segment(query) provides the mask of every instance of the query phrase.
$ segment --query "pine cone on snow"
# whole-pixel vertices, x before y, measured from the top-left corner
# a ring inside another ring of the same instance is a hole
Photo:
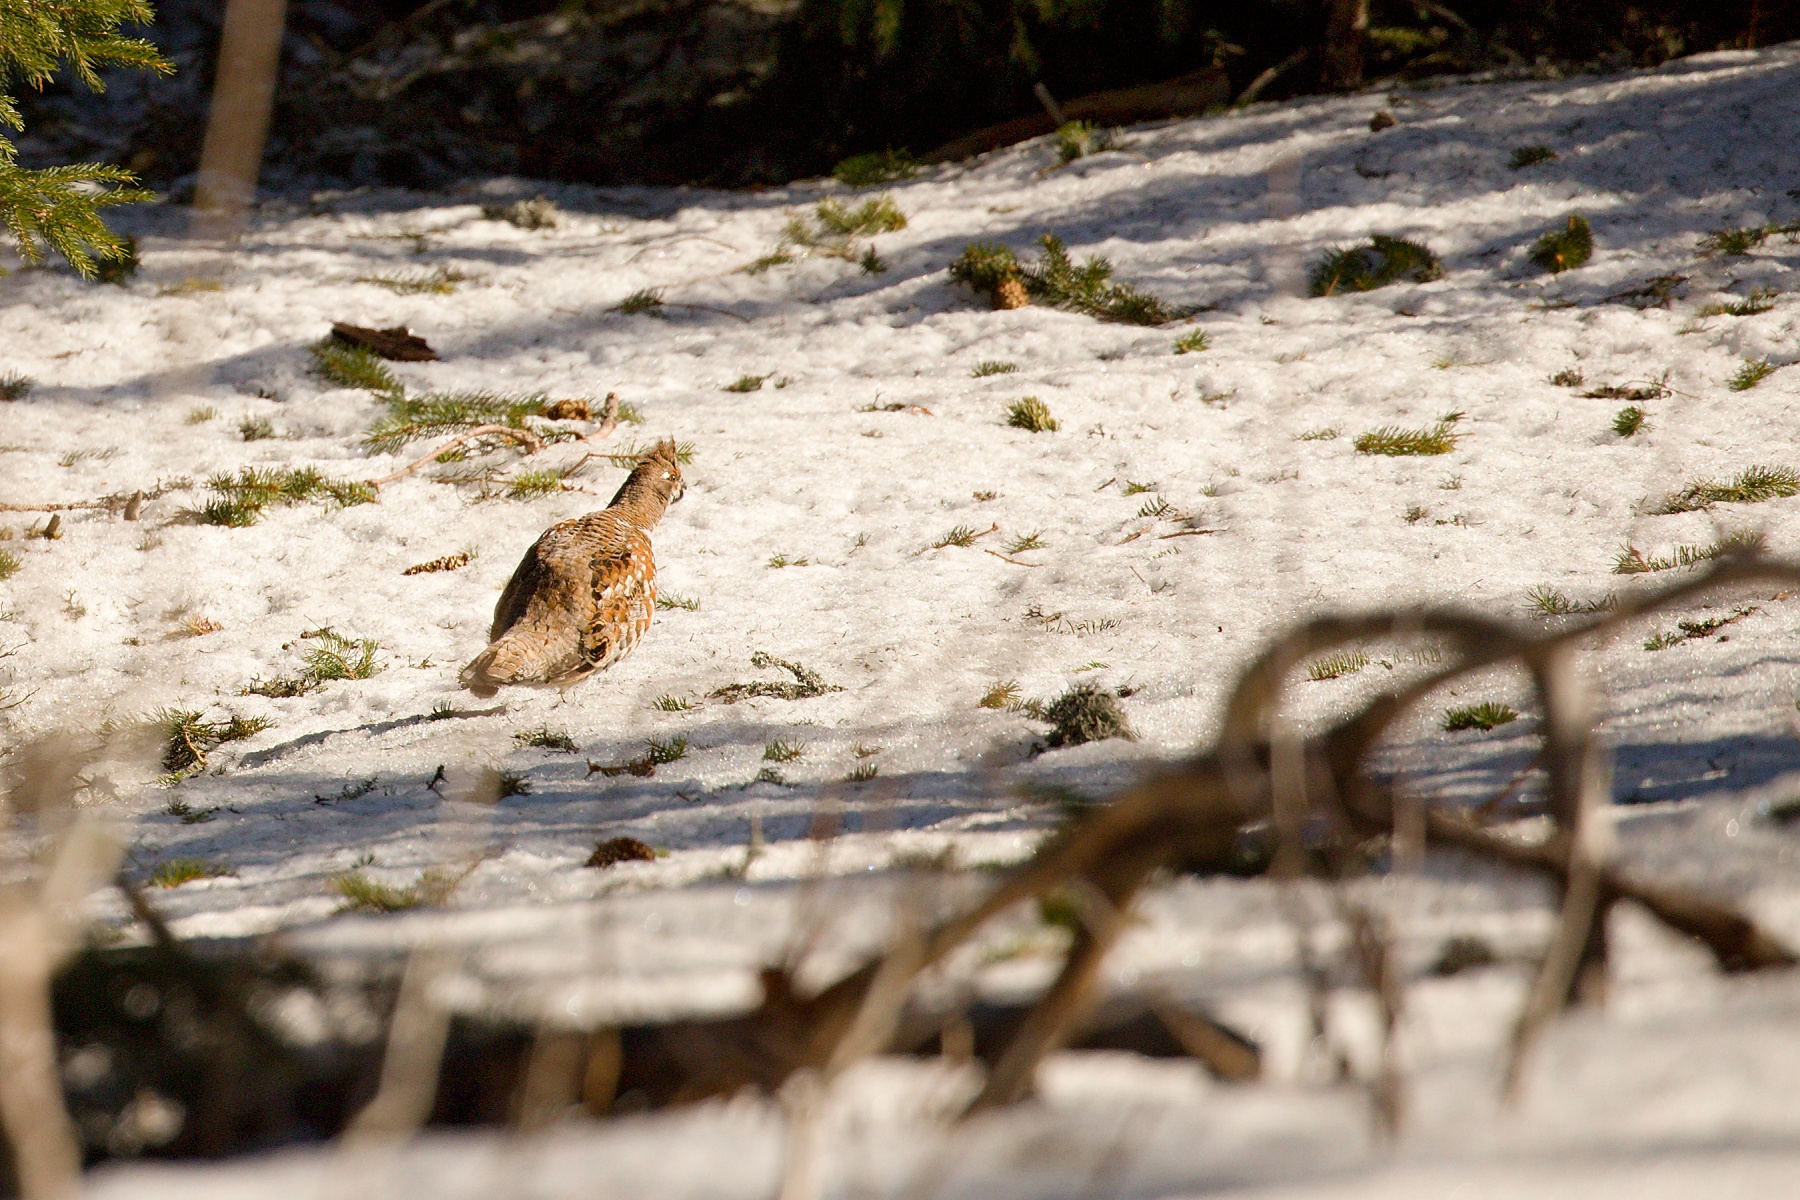
[[[1023,281],[1014,275],[1007,275],[996,284],[993,293],[993,309],[1004,310],[1021,308],[1029,305],[1029,297]]]

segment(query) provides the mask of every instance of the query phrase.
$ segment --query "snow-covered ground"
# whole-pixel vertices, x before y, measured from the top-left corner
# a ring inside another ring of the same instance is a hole
[[[0,366],[37,384],[0,410],[0,504],[31,506],[166,488],[133,524],[109,509],[66,510],[58,541],[27,536],[46,513],[0,512],[21,569],[0,585],[0,659],[8,740],[178,707],[273,722],[171,789],[120,777],[90,796],[123,822],[136,866],[196,857],[232,873],[155,894],[184,935],[274,932],[318,950],[464,936],[487,947],[458,1002],[548,1006],[583,1021],[738,1007],[752,999],[751,970],[786,945],[822,858],[806,837],[822,812],[842,825],[823,869],[854,877],[952,850],[963,866],[1018,860],[1056,815],[1020,785],[1066,784],[1096,795],[1211,737],[1234,674],[1285,625],[1319,610],[1444,601],[1526,622],[1531,589],[1551,586],[1578,604],[1672,577],[1613,574],[1622,547],[1661,557],[1754,529],[1781,555],[1800,555],[1800,497],[1656,517],[1645,499],[1761,465],[1800,467],[1800,244],[1776,235],[1742,256],[1702,256],[1708,231],[1800,221],[1800,45],[1683,60],[1651,72],[1309,100],[1130,131],[1128,146],[1062,167],[1040,142],[887,187],[908,226],[873,238],[884,274],[824,255],[745,273],[824,197],[869,198],[823,183],[739,195],[489,182],[454,194],[374,193],[267,204],[232,252],[187,243],[176,211],[132,213],[144,267],[124,288],[39,270],[0,279]],[[1521,1113],[1496,1114],[1492,1064],[1526,977],[1516,964],[1416,984],[1405,1044],[1416,1074],[1413,1131],[1394,1152],[1371,1143],[1361,1095],[1315,1078],[1288,926],[1265,884],[1187,882],[1160,889],[1110,969],[1197,995],[1266,1042],[1272,1082],[1251,1090],[1204,1084],[1190,1069],[1068,1057],[1051,1064],[1042,1101],[953,1134],[932,1118],[964,1084],[934,1069],[874,1063],[842,1088],[823,1166],[832,1196],[912,1194],[955,1162],[938,1195],[1769,1196],[1792,1194],[1800,1155],[1791,980],[1721,983],[1695,952],[1627,919],[1614,1006],[1562,1025],[1542,1051]],[[604,503],[624,471],[590,459],[558,494],[493,500],[419,472],[358,507],[276,507],[248,529],[183,523],[207,476],[248,466],[313,466],[335,479],[378,479],[424,451],[370,457],[360,446],[381,402],[316,378],[307,349],[336,320],[419,332],[444,361],[395,366],[409,390],[487,389],[625,401],[643,418],[602,444],[486,458],[506,474],[667,436],[694,443],[686,493],[654,534],[662,588],[698,606],[666,609],[633,655],[573,691],[475,701],[455,688],[518,556],[548,524]],[[1770,589],[1669,616],[1585,656],[1605,690],[1626,856],[1730,893],[1800,943],[1793,835],[1763,815],[1795,790],[1797,598]],[[394,1167],[393,1194],[486,1195],[502,1176],[522,1194],[769,1195],[781,1150],[779,1111],[750,1102],[561,1133],[545,1143],[433,1142]],[[1120,280],[1202,312],[1151,330],[1039,307],[993,313],[944,274],[966,242],[999,239],[1028,254],[1044,231],[1113,262]],[[1540,895],[1447,872],[1370,894],[1390,908],[1419,967],[1455,932],[1528,954],[1547,925]],[[1392,764],[1449,793],[1475,795],[1527,761],[1533,722],[1444,734],[1444,705],[1527,699],[1519,679],[1495,675],[1405,725]],[[1119,687],[1140,739],[1032,754],[1044,725],[976,702],[1004,680],[1045,701],[1079,681]],[[1444,279],[1325,299],[1304,297],[1308,263],[1379,232],[1423,240],[1444,259]],[[329,1183],[330,1156],[307,1152],[268,1166],[112,1174],[106,1196],[285,1194]],[[394,885],[473,864],[444,914],[339,918],[331,877],[354,868]],[[381,673],[284,700],[242,693],[251,682],[295,673],[318,627],[378,641]],[[1403,668],[1406,648],[1376,648],[1362,671],[1294,687],[1300,713],[1345,713]],[[810,699],[709,700],[723,684],[784,676],[751,666],[756,651],[806,665],[840,690]],[[1426,427],[1453,411],[1461,437],[1449,455],[1393,459],[1357,453],[1355,436],[1382,426]],[[1576,212],[1593,222],[1593,263],[1556,277],[1531,265],[1529,244]],[[839,884],[848,954],[880,943],[882,893]],[[482,219],[480,206],[545,192],[564,215],[549,231]],[[669,852],[656,863],[584,869],[595,840],[628,834]],[[466,277],[452,294],[397,295],[358,278],[444,269]],[[592,773],[675,737],[689,750],[648,777]],[[1581,392],[1653,384],[1642,431],[1613,432],[1621,400]],[[519,774],[529,790],[478,805],[463,782],[484,766]],[[1643,638],[1755,605],[1727,628],[1650,651]],[[1050,406],[1058,432],[1009,428],[1006,407],[1029,394]],[[405,576],[407,566],[466,549],[467,569]],[[579,754],[521,746],[519,733],[566,733]],[[1779,369],[1746,391],[1728,382],[1757,360]],[[994,967],[1016,987],[1032,976],[1029,953]],[[627,316],[616,305],[659,288],[664,307]],[[1624,295],[1673,275],[1666,306]],[[1541,144],[1557,158],[1514,170],[1512,151]],[[1705,315],[1706,306],[1756,299],[1761,313]],[[753,824],[767,846],[744,871]]]

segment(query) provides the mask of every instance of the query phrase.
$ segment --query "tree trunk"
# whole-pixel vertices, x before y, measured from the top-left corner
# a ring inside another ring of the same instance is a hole
[[[1326,0],[1326,27],[1323,54],[1323,85],[1329,90],[1348,91],[1360,86],[1363,81],[1364,41],[1369,19],[1369,0]]]

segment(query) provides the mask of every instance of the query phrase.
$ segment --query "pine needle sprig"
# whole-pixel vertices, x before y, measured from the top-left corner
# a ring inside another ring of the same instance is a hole
[[[430,393],[411,398],[401,393],[389,396],[389,414],[370,428],[362,442],[371,453],[393,453],[417,439],[448,434],[490,423],[524,429],[525,417],[542,416],[550,401],[547,393],[515,394],[479,390],[466,392]]]
[[[151,199],[151,194],[133,186],[136,176],[121,167],[98,164],[74,164],[31,170],[18,166],[16,147],[0,136],[0,219],[25,262],[36,265],[51,250],[66,259],[82,277],[93,278],[101,261],[118,261],[128,256],[127,242],[107,228],[100,215],[104,209]],[[174,67],[147,41],[118,35],[122,23],[149,25],[155,18],[146,0],[84,0],[80,4],[0,3],[0,80],[19,80],[41,90],[65,64],[90,91],[104,91],[100,68],[115,67],[170,74]],[[11,96],[0,89],[0,125],[22,130],[23,118]]]

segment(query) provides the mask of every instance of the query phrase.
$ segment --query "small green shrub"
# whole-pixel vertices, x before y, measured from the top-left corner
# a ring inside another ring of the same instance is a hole
[[[966,245],[963,250],[949,265],[949,275],[952,281],[977,291],[992,293],[1004,279],[1020,277],[1021,267],[1016,255],[1010,248],[997,243],[974,242]]]
[[[0,549],[0,582],[9,579],[18,573],[21,568],[21,561],[17,555],[10,550]]]
[[[1443,728],[1447,731],[1458,731],[1474,729],[1485,731],[1516,720],[1520,714],[1509,706],[1490,701],[1477,704],[1449,709],[1444,715]]]
[[[1204,330],[1194,330],[1176,340],[1173,347],[1174,353],[1178,355],[1203,352],[1210,347],[1210,336]]]
[[[1011,249],[995,243],[969,243],[949,267],[951,281],[991,294],[1007,279],[1019,279],[1030,296],[1050,305],[1112,322],[1142,325],[1160,325],[1188,314],[1191,310],[1175,308],[1155,297],[1111,281],[1113,266],[1102,256],[1091,256],[1078,267],[1069,256],[1064,242],[1049,233],[1040,238],[1044,255],[1035,263],[1021,263]]]
[[[665,694],[652,703],[652,707],[660,711],[669,712],[691,711],[698,707],[690,700],[669,694]]]
[[[1638,406],[1628,406],[1621,409],[1615,416],[1612,423],[1612,430],[1621,437],[1631,437],[1646,428],[1646,414],[1644,409]]]
[[[1349,247],[1331,251],[1313,265],[1309,274],[1309,295],[1322,298],[1346,292],[1366,292],[1404,280],[1424,284],[1444,277],[1442,263],[1429,248],[1420,243],[1378,234],[1366,245]]]
[[[1593,240],[1591,228],[1586,218],[1578,213],[1568,217],[1566,228],[1546,233],[1534,242],[1530,252],[1530,260],[1546,271],[1557,273],[1580,267],[1591,260],[1593,248]]]
[[[34,386],[34,380],[18,372],[9,372],[0,376],[0,401],[13,402],[24,398]]]
[[[1559,158],[1557,153],[1548,146],[1538,145],[1516,147],[1511,154],[1510,163],[1511,169],[1518,170]]]
[[[986,360],[977,363],[970,373],[973,378],[980,378],[1017,372],[1018,368],[1016,363],[1005,361]]]
[[[1033,433],[1052,432],[1060,429],[1060,423],[1041,400],[1034,396],[1027,396],[1013,403],[1007,412],[1007,424]]]
[[[306,651],[304,658],[307,672],[317,681],[352,680],[367,680],[386,668],[375,659],[380,645],[373,639],[353,639],[344,637],[327,626],[301,634],[302,639],[317,641],[318,645]]]
[[[1068,163],[1084,157],[1114,149],[1118,144],[1117,134],[1114,130],[1078,120],[1065,123],[1056,130],[1054,136],[1054,144],[1059,163]]]
[[[1116,695],[1090,684],[1081,684],[1071,688],[1042,709],[1042,718],[1053,726],[1045,741],[1052,747],[1074,746],[1110,738],[1136,740]]]
[[[207,768],[210,751],[224,743],[247,739],[271,727],[271,722],[263,718],[242,718],[234,715],[222,722],[208,722],[198,711],[164,708],[152,714],[149,723],[161,733],[162,749],[160,764],[170,779],[184,778]]]
[[[769,376],[765,375],[746,375],[740,377],[734,382],[725,386],[722,390],[734,393],[747,393],[760,390]]]
[[[841,161],[833,168],[832,176],[840,182],[852,187],[864,187],[908,179],[918,174],[921,167],[908,151],[901,149],[855,155]]]
[[[1727,227],[1713,231],[1702,238],[1698,247],[1699,253],[1706,256],[1743,256],[1759,246],[1779,229],[1769,226],[1753,226],[1749,227]]]
[[[239,432],[243,441],[250,442],[276,438],[276,432],[271,422],[264,417],[247,417],[239,423]]]

